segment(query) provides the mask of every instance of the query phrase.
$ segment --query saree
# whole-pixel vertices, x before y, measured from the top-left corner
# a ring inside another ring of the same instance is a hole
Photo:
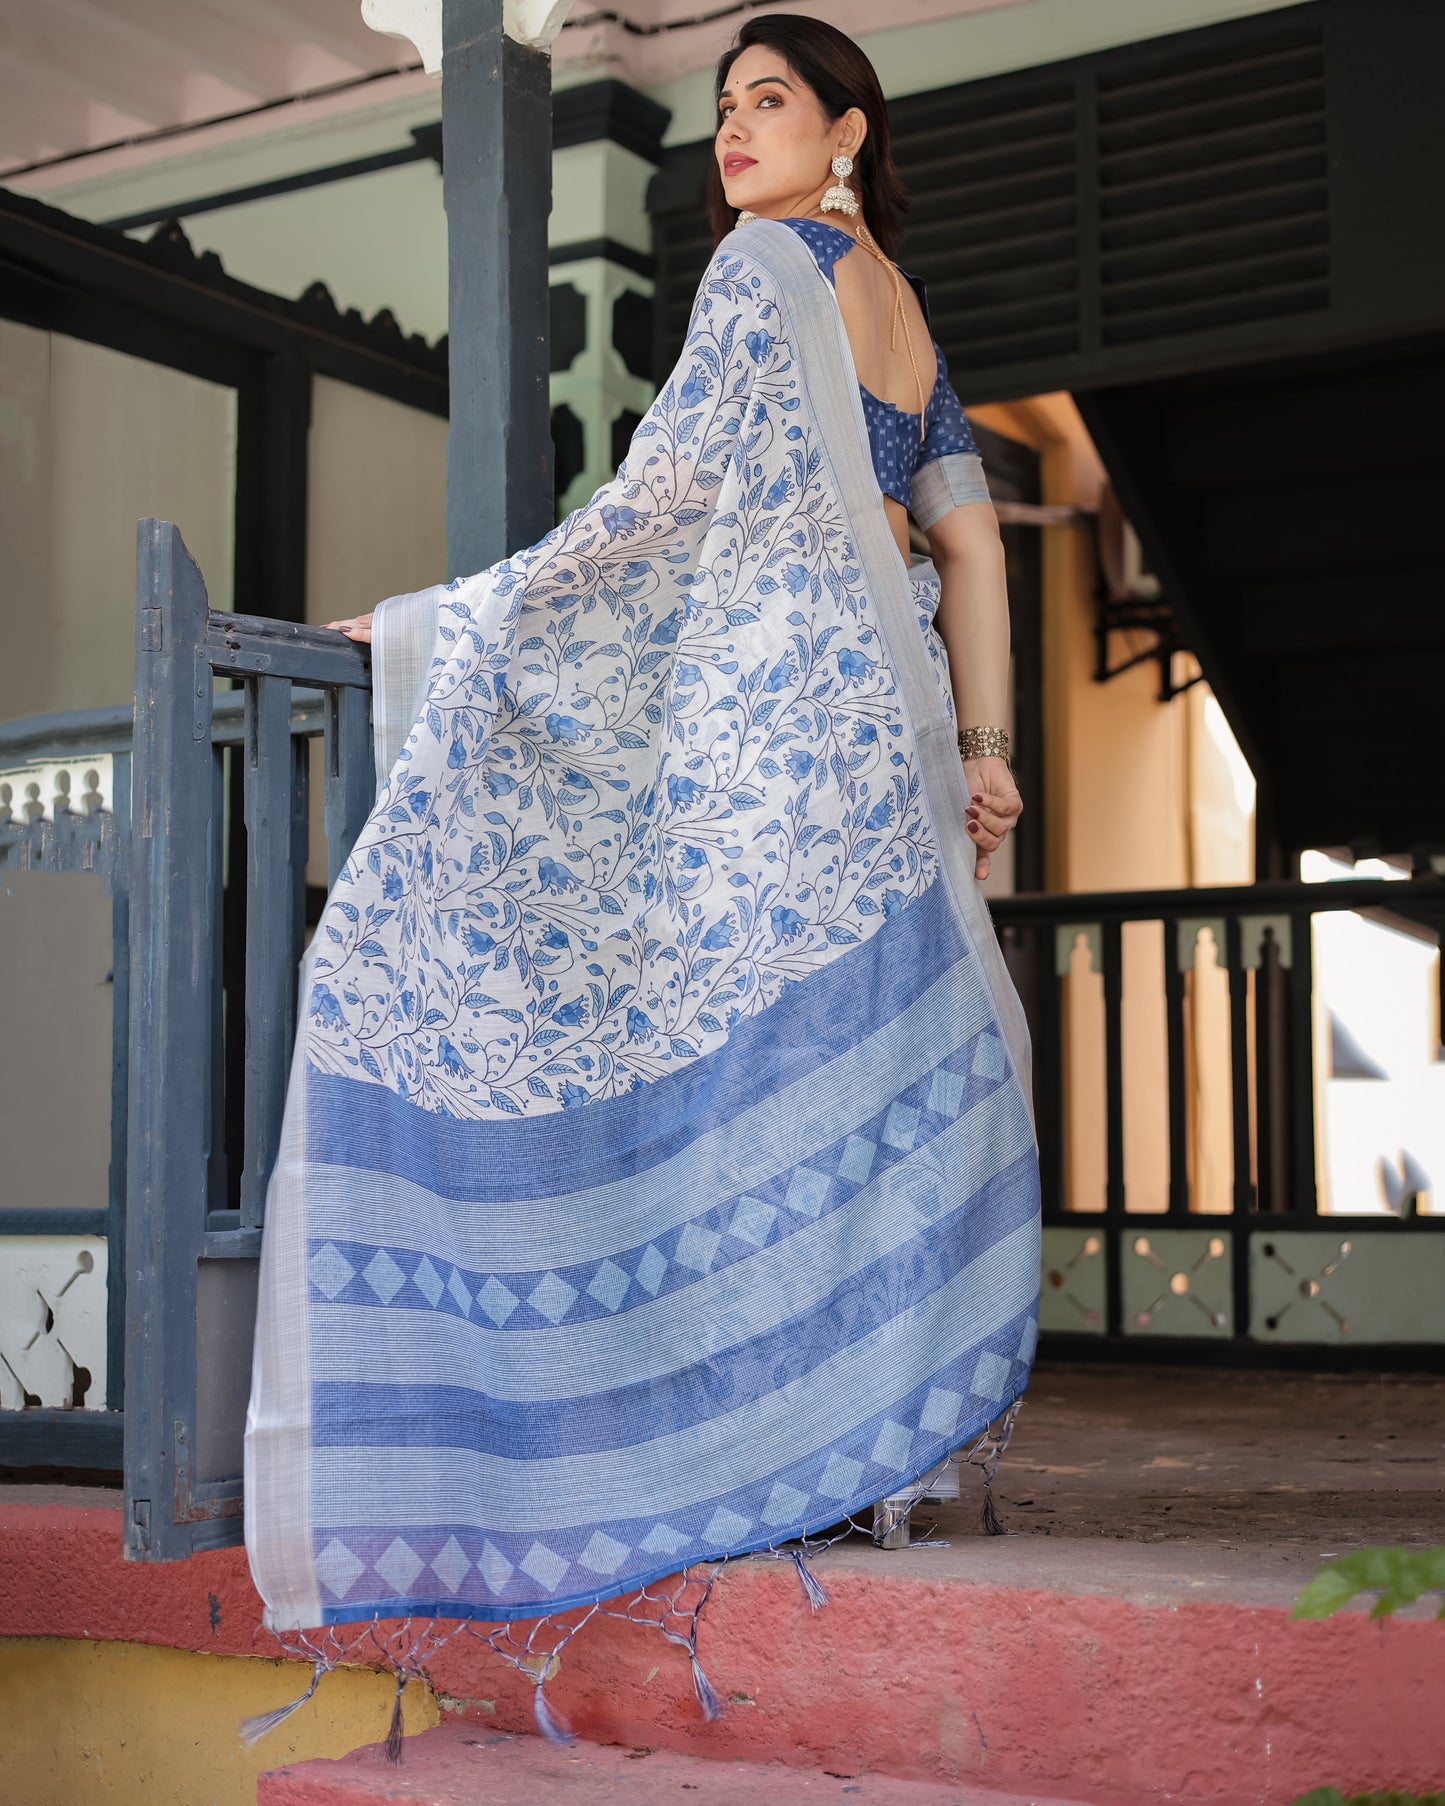
[[[681,357],[609,483],[537,544],[479,574],[384,605],[374,623],[379,799],[325,908],[307,957],[281,1150],[268,1195],[246,1457],[246,1545],[269,1625],[280,1631],[406,1617],[508,1623],[614,1600],[692,1565],[785,1546],[912,1487],[1006,1412],[1024,1390],[1036,1343],[1040,1204],[1025,1022],[976,884],[932,564],[901,559],[878,494],[850,348],[831,287],[788,227],[758,220],[726,237],[701,282]]]

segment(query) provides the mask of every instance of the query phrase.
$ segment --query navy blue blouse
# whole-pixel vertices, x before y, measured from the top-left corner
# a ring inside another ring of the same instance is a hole
[[[966,417],[947,376],[946,360],[935,339],[936,379],[924,411],[922,433],[917,412],[908,412],[876,396],[859,384],[877,482],[883,493],[911,508],[922,527],[931,526],[948,508],[966,500],[988,499],[976,446]],[[803,218],[788,218],[781,222],[795,230],[809,248],[823,274],[835,284],[835,262],[855,246],[855,237],[831,223]],[[926,465],[967,458],[972,464],[948,463],[923,485],[928,498],[915,507],[914,478]],[[927,321],[927,301],[921,282],[909,277]],[[946,471],[951,481],[940,482]]]

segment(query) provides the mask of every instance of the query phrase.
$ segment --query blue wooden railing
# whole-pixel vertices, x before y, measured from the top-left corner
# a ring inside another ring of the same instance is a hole
[[[299,961],[303,946],[310,797],[306,737],[322,732],[328,883],[334,880],[365,820],[373,794],[368,651],[330,631],[211,611],[200,574],[172,525],[144,520],[138,529],[138,600],[130,937],[132,983],[129,1034],[125,1391],[126,1545],[130,1555],[167,1559],[239,1535],[241,1444],[249,1376],[256,1275],[267,1182],[276,1156],[294,1031]],[[225,875],[234,914],[245,915],[241,995],[224,990]],[[235,678],[242,689],[239,735],[218,737],[214,679]],[[226,1019],[239,1007],[245,1016],[239,1097],[227,1094]],[[240,791],[244,838],[226,837],[227,789]],[[225,1126],[239,1119],[239,1187],[232,1188]]]

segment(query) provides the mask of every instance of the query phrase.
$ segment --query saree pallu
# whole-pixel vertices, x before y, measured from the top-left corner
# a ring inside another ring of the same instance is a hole
[[[679,366],[638,429],[616,479],[539,543],[487,571],[379,611],[375,714],[385,782],[308,951],[282,1147],[268,1197],[246,1462],[246,1545],[270,1626],[281,1631],[375,1618],[529,1619],[616,1597],[685,1566],[780,1545],[906,1489],[1002,1414],[1024,1389],[1036,1341],[1040,1212],[1025,1025],[976,884],[931,565],[901,560],[878,497],[851,354],[832,290],[788,227],[756,221],[726,238],[702,281]]]

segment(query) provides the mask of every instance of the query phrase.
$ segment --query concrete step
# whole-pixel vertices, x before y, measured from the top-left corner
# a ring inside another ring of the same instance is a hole
[[[790,1806],[794,1802],[859,1806],[1086,1806],[1082,1803],[865,1774],[680,1755],[639,1746],[628,1748],[581,1743],[559,1748],[537,1736],[489,1732],[480,1726],[445,1725],[406,1741],[402,1763],[388,1764],[381,1745],[369,1746],[337,1761],[315,1760],[265,1773],[258,1780],[257,1806],[373,1806],[381,1801],[416,1806],[645,1806],[664,1800],[678,1806],[685,1790],[702,1806]]]
[[[981,1535],[977,1493],[936,1512],[933,1545],[884,1553],[865,1541],[843,1541],[812,1564],[831,1601],[813,1612],[790,1562],[740,1561],[720,1573],[699,1625],[698,1659],[727,1709],[714,1723],[702,1719],[686,1655],[652,1629],[599,1613],[562,1651],[546,1683],[546,1703],[590,1746],[651,1749],[718,1764],[788,1764],[817,1788],[829,1770],[1041,1800],[1087,1799],[1094,1806],[1286,1806],[1317,1786],[1426,1793],[1441,1786],[1445,1640],[1431,1601],[1374,1623],[1362,1605],[1322,1623],[1289,1621],[1290,1604],[1324,1559],[1371,1541],[1421,1547],[1440,1539],[1445,1378],[1041,1368],[996,1489],[1008,1537]],[[127,1563],[113,1493],[42,1503],[43,1489],[10,1487],[0,1506],[0,1635],[142,1642],[230,1656],[275,1657],[239,1547],[173,1563]],[[535,1732],[532,1684],[475,1637],[459,1634],[424,1665],[444,1723],[477,1738]],[[314,1701],[257,1751],[275,1768],[328,1700],[329,1676]],[[341,1626],[348,1664],[378,1665],[369,1626]],[[285,1697],[258,1684],[248,1713]],[[385,1735],[385,1707],[354,1739]],[[300,1693],[311,1669],[301,1661],[289,1691]]]

